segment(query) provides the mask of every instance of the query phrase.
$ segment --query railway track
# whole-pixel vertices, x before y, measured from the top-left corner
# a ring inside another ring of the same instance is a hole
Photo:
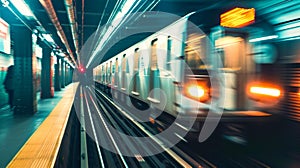
[[[80,94],[82,99],[81,108],[84,112],[81,118],[84,118],[85,130],[91,130],[88,136],[86,136],[87,148],[88,167],[145,167],[212,167],[210,166],[197,163],[186,156],[182,156],[172,149],[165,148],[161,140],[153,138],[147,138],[147,141],[137,140],[132,141],[119,135],[119,133],[134,137],[150,137],[152,134],[146,130],[143,126],[137,123],[129,116],[124,115],[124,111],[110,102],[102,93],[97,91],[96,97],[92,92],[92,88],[80,87]],[[164,151],[162,152],[156,152],[159,154],[151,155],[152,151]],[[117,131],[112,131],[113,128]]]
[[[163,139],[152,139],[147,142],[143,141],[131,141],[110,130],[112,128],[121,133],[134,137],[152,137],[159,132],[151,123],[141,123],[136,121],[132,115],[126,111],[131,110],[125,107],[121,107],[101,91],[95,88],[84,88],[81,93],[86,105],[84,108],[86,128],[92,130],[93,134],[91,137],[87,137],[87,143],[89,163],[89,167],[262,167],[266,168],[271,167],[266,164],[245,153],[242,149],[232,148],[228,147],[224,148],[220,147],[221,142],[214,144],[202,144],[190,143],[183,140],[175,146],[170,149],[165,148],[164,145],[167,141]],[[141,150],[147,153],[149,149],[154,150],[162,150],[163,152],[158,154],[145,157],[140,152]],[[105,148],[100,144],[109,144]],[[125,156],[129,153],[133,154],[135,156]],[[92,93],[92,89],[95,89],[95,94]],[[108,147],[114,151],[107,150],[107,147]],[[125,155],[122,151],[127,151]]]

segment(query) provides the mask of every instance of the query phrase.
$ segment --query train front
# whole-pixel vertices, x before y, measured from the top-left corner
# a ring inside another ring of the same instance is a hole
[[[194,131],[202,142],[209,137],[215,137],[210,135],[215,135],[235,143],[242,144],[246,144],[258,141],[263,142],[268,139],[268,135],[278,120],[278,113],[276,108],[283,97],[283,91],[280,85],[280,77],[275,75],[268,76],[264,69],[275,69],[276,65],[273,57],[272,38],[264,42],[252,42],[254,40],[267,35],[262,28],[262,23],[239,27],[215,26],[208,33],[204,33],[198,30],[193,26],[187,26],[183,68],[183,78],[182,83],[178,83],[176,87],[178,91],[176,96],[175,105],[176,111],[180,113],[191,114],[197,115],[197,120],[190,131],[192,136]]]

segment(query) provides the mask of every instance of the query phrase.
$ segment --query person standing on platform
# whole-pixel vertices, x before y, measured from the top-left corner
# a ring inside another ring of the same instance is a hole
[[[5,90],[8,93],[9,99],[10,110],[13,110],[14,106],[13,100],[14,98],[14,81],[13,83],[14,75],[14,66],[12,65],[8,67],[6,76],[4,82],[3,82]]]

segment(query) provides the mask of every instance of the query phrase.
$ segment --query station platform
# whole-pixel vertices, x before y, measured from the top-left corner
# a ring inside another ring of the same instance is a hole
[[[64,88],[60,91],[56,91],[53,98],[45,99],[40,99],[40,93],[37,93],[38,112],[33,115],[27,115],[23,116],[15,115],[10,110],[8,105],[1,108],[0,111],[0,152],[1,150],[0,157],[0,167],[6,167],[26,142],[39,127],[61,100],[67,91],[72,89],[72,83]]]

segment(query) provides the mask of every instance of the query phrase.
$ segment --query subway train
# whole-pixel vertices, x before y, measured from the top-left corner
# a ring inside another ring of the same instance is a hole
[[[299,89],[298,85],[299,79],[299,60],[298,56],[300,43],[299,35],[288,33],[297,29],[296,20],[289,22],[283,20],[279,22],[269,24],[262,22],[257,23],[241,28],[229,28],[220,26],[212,27],[209,35],[199,30],[189,20],[194,14],[189,14],[123,51],[93,69],[95,85],[125,105],[133,105],[140,109],[147,107],[161,108],[167,116],[176,118],[178,114],[196,116],[196,120],[189,132],[198,132],[202,130],[209,113],[222,115],[217,129],[226,139],[240,143],[247,143],[251,138],[256,139],[265,137],[274,132],[274,125],[283,118],[299,121]]]

